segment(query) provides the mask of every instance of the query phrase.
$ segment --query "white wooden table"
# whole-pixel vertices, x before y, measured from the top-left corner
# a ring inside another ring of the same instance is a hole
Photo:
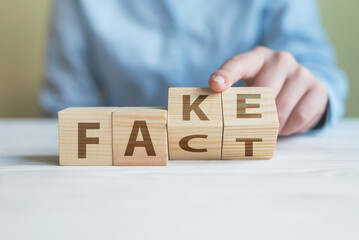
[[[64,167],[58,165],[57,121],[53,120],[31,120],[0,120],[0,239],[168,239],[327,239],[359,239],[359,120],[352,119],[343,121],[340,126],[316,136],[301,136],[279,139],[274,160],[265,161],[170,161],[168,167]]]

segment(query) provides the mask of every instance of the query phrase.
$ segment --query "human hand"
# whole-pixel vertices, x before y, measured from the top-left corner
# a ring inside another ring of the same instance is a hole
[[[328,99],[326,88],[309,70],[299,64],[291,54],[287,52],[276,52],[264,47],[258,47],[251,51],[235,56],[226,61],[217,71],[213,73],[209,80],[209,87],[216,92],[222,92],[230,87],[239,80],[244,79],[246,86],[261,87],[272,87],[275,95],[279,121],[279,134],[286,136],[298,133],[304,132],[316,125],[325,111]]]

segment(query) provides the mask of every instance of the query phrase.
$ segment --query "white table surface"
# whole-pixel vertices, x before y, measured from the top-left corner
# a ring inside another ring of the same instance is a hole
[[[176,239],[355,239],[359,239],[359,120],[352,119],[343,121],[338,127],[315,136],[301,136],[279,139],[275,156],[273,160],[223,161],[170,161],[167,167],[66,167],[58,165],[57,120],[10,120],[0,120],[0,239]]]

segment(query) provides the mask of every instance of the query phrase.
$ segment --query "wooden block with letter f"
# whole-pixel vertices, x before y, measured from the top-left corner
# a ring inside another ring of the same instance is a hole
[[[167,111],[165,108],[153,107],[122,107],[113,112],[113,157],[114,165],[121,166],[166,166],[168,159],[167,132]]]
[[[232,88],[222,93],[223,114],[224,122],[222,157],[223,160],[240,159],[271,159],[274,154],[278,132],[279,125],[273,89],[264,87],[240,87],[236,88]]]
[[[112,111],[118,107],[81,107],[77,108],[68,108],[59,112],[58,114],[59,128],[59,151],[60,165],[112,165]]]
[[[169,88],[168,115],[168,131],[169,153],[171,160],[219,160],[221,157],[222,131],[223,124],[222,117],[221,94],[214,92],[208,88]]]

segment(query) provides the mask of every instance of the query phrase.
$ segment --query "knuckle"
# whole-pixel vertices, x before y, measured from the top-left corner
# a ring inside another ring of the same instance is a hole
[[[228,61],[235,62],[236,62],[242,59],[242,56],[240,55],[234,55],[236,56],[232,56],[232,57],[228,59]]]
[[[260,46],[258,46],[252,51],[256,52],[261,55],[266,59],[266,58],[270,58],[274,53],[272,50],[266,47]]]
[[[298,107],[298,108],[295,113],[295,117],[297,122],[299,122],[297,123],[301,125],[305,123],[306,123],[307,120],[309,115],[308,110],[302,107]]]
[[[311,76],[311,75],[310,71],[306,68],[302,66],[299,66],[295,71],[293,75],[296,80],[299,80],[303,82],[311,83],[313,79]]]
[[[247,55],[247,53],[242,53],[244,54],[240,54],[230,57],[226,62],[226,63],[231,62],[235,62],[235,63],[243,61],[246,57]]]
[[[317,80],[314,86],[316,88],[317,92],[321,93],[326,96],[327,96],[327,90],[325,85],[321,81]]]
[[[254,50],[257,51],[263,52],[268,51],[269,51],[269,49],[263,46],[257,46],[257,48],[256,46]]]
[[[275,54],[275,58],[278,64],[283,65],[287,65],[295,61],[294,58],[291,53],[290,53],[286,51],[280,51]]]

